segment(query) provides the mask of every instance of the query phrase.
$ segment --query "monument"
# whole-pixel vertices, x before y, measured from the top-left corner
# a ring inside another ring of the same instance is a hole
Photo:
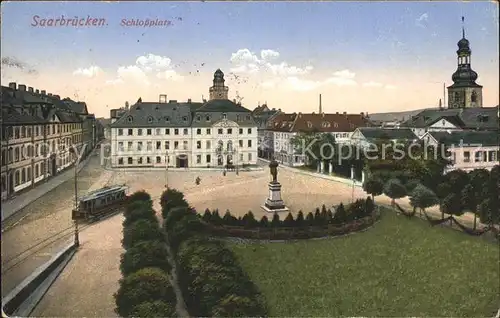
[[[274,158],[269,164],[270,172],[272,179],[268,184],[269,190],[269,196],[266,200],[264,206],[260,206],[267,212],[273,213],[278,212],[288,212],[289,210],[285,205],[281,197],[281,184],[278,182],[277,177],[278,172],[277,168],[279,164]]]

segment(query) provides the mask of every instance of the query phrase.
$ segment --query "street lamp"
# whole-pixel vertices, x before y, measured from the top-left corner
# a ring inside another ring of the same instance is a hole
[[[73,146],[71,149],[70,147],[70,153],[71,153],[76,157],[74,167],[74,183],[75,206],[74,208],[76,212],[78,209],[78,189],[77,184],[78,170],[78,166],[80,159],[77,155],[75,150]],[[74,242],[75,246],[79,247],[79,234],[78,225],[78,221],[75,217],[74,222]]]

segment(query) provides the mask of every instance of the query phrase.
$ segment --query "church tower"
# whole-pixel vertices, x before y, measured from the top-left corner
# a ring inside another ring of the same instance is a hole
[[[219,69],[217,69],[214,74],[213,85],[213,86],[209,88],[210,100],[219,99],[228,99],[228,87],[224,85],[225,82],[224,77],[224,73]]]
[[[463,25],[464,21],[464,17],[462,17],[462,39],[457,43],[458,47],[457,54],[458,65],[457,69],[452,76],[453,84],[447,88],[448,90],[448,108],[465,108],[482,107],[482,86],[477,84],[476,82],[478,75],[471,67],[471,50],[469,45],[469,41],[465,38],[465,30]]]

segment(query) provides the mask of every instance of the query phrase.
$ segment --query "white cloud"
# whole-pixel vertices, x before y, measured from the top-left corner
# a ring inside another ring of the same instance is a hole
[[[302,75],[310,73],[313,68],[312,66],[300,67],[291,65],[286,62],[276,63],[271,62],[280,57],[280,53],[276,51],[267,49],[260,52],[260,57],[256,54],[245,48],[246,49],[240,49],[236,52],[231,54],[230,62],[235,66],[230,69],[231,72],[240,74],[244,73],[249,74],[253,74],[261,71],[270,73],[275,76],[284,76],[282,77]]]
[[[151,53],[137,58],[134,65],[119,67],[117,71],[117,78],[106,82],[108,84],[114,85],[126,82],[132,82],[146,85],[150,85],[149,73],[156,72],[156,78],[166,80],[179,81],[184,80],[182,76],[172,69],[172,60],[165,56],[155,55]]]
[[[91,66],[87,68],[79,68],[73,72],[73,75],[80,76],[89,77],[87,78],[92,78],[97,76],[103,72],[101,68],[97,66]]]
[[[415,24],[420,27],[425,28],[426,28],[429,15],[426,13],[424,13],[416,19]]]
[[[325,80],[325,84],[333,84],[337,86],[356,86],[358,82],[354,81],[355,73],[350,71],[346,69],[344,70],[334,72],[332,77],[328,78]]]
[[[287,83],[290,88],[296,91],[308,91],[313,90],[325,84],[325,82],[308,80],[304,79],[300,79],[297,77],[288,77],[287,79]]]
[[[261,81],[260,86],[266,89],[268,89],[276,87],[276,86],[278,82],[277,80],[270,80],[266,81],[262,82]]]
[[[386,86],[385,84],[385,89],[396,89],[397,87],[393,85],[387,84]]]
[[[362,87],[381,87],[384,85],[381,83],[371,81],[369,82],[363,83]]]

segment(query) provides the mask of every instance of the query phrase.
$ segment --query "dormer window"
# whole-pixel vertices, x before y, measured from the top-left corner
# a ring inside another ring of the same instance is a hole
[[[476,91],[473,91],[471,97],[471,102],[473,102],[473,103],[477,102],[477,95]]]
[[[309,120],[307,123],[308,128],[312,128],[312,124]]]
[[[337,128],[338,128],[338,123],[334,122],[334,127]]]
[[[325,121],[326,122],[322,122],[322,127],[324,128],[329,127],[332,125],[330,123]]]
[[[251,118],[251,116],[249,115],[248,116],[247,114],[246,119],[248,122]]]
[[[165,120],[167,123],[170,122],[170,117],[169,116],[165,116]]]
[[[207,122],[210,121],[210,116],[208,115],[206,115],[206,120]]]
[[[239,122],[241,118],[240,119],[240,115],[237,115],[236,117],[236,121]]]
[[[187,116],[183,116],[182,119],[184,122],[187,122],[188,119]]]
[[[223,113],[222,116],[223,119],[227,119],[227,114],[225,113]]]
[[[148,119],[148,123],[152,123],[153,122],[153,118],[152,117],[148,117],[147,121]]]
[[[201,121],[201,116],[199,115],[197,115],[196,118],[197,121]]]
[[[159,110],[159,106],[156,106],[155,109],[157,112]]]
[[[127,119],[128,122],[132,122],[133,120],[132,116],[128,116]]]

